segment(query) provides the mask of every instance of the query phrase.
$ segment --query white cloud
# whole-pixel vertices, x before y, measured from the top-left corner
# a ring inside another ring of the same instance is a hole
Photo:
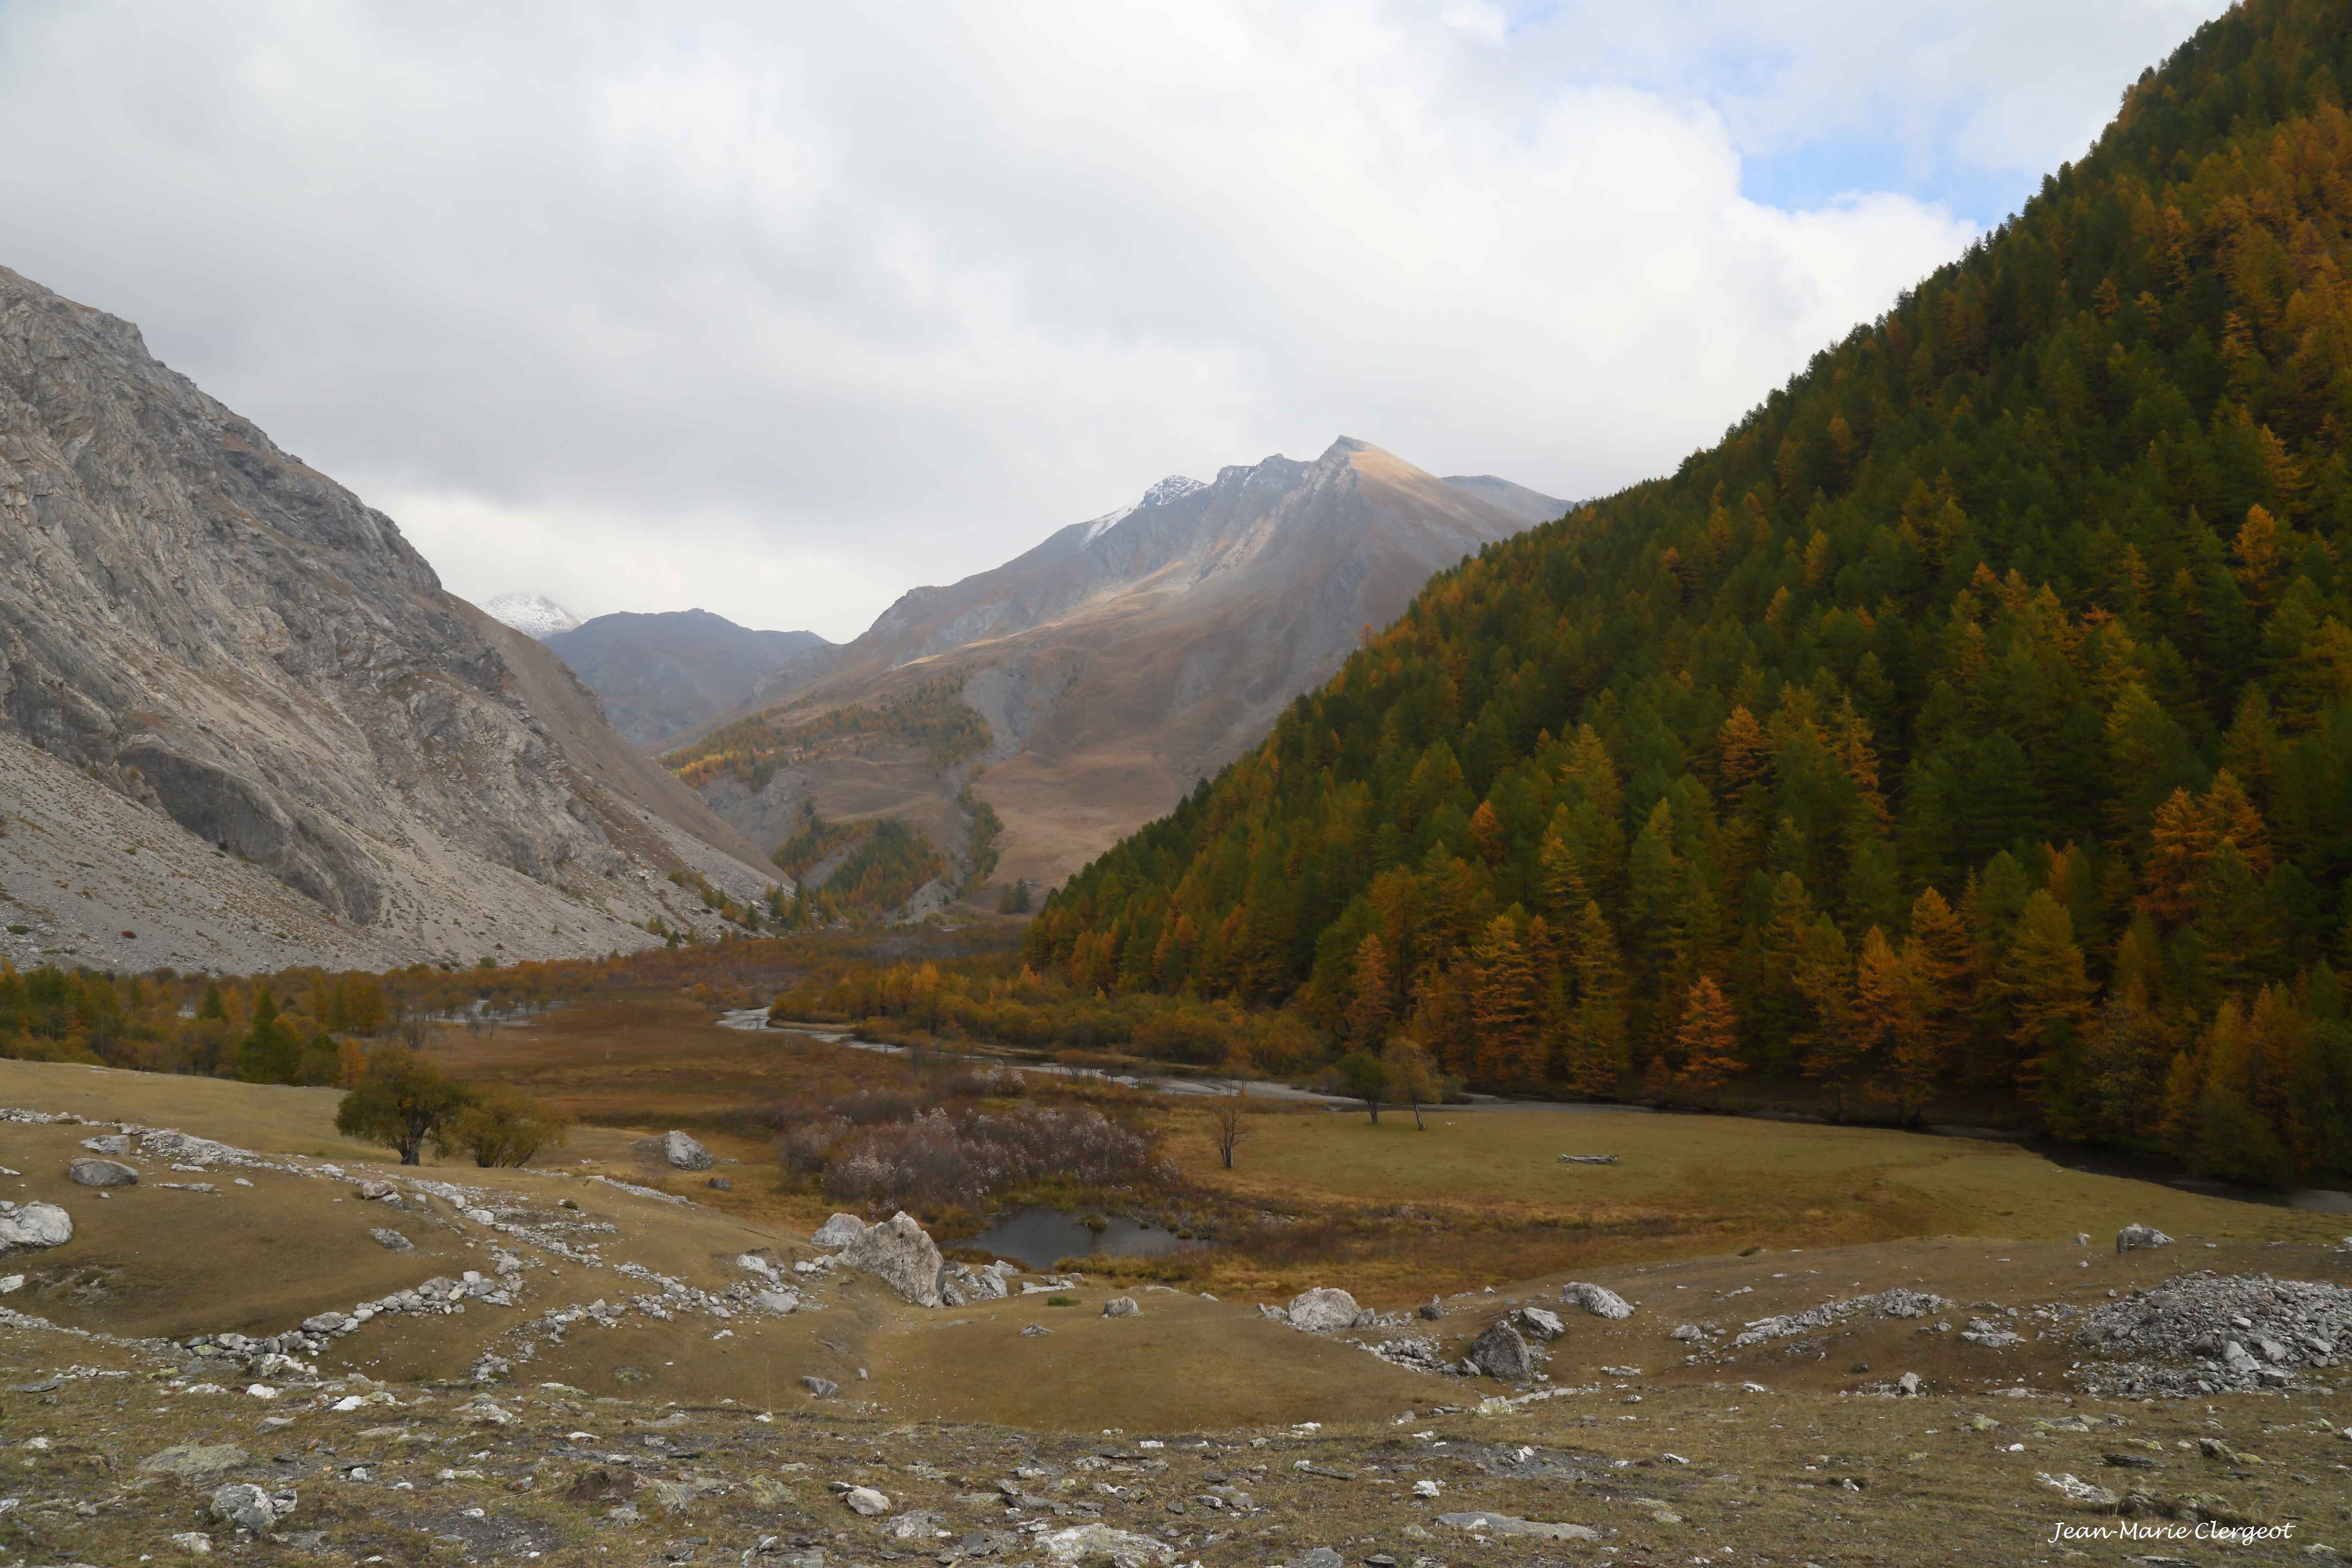
[[[1125,502],[1154,478],[1364,437],[1437,471],[1490,471],[1580,496],[1663,470],[1965,242],[1973,225],[1915,194],[1858,193],[1782,212],[1742,195],[1743,160],[1883,130],[1951,167],[2037,166],[2079,152],[2125,82],[2211,5],[1989,5],[1926,16],[1842,0],[1803,6],[1571,5],[1531,16],[1488,4],[1014,1],[983,7],[339,4],[22,0],[0,11],[0,140],[41,154],[0,161],[0,263],[142,323],[157,352],[399,519],[459,592],[540,589],[583,612],[700,605],[750,624],[853,634],[903,587],[986,568],[1061,525]]]

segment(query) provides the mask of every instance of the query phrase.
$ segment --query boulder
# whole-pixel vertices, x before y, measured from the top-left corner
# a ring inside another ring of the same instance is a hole
[[[733,1188],[732,1179],[723,1176],[713,1176],[707,1179],[706,1184],[710,1190],[731,1192]]]
[[[902,1211],[885,1223],[869,1227],[840,1252],[843,1263],[883,1279],[903,1300],[919,1306],[937,1307],[941,1304],[940,1282],[942,1261],[938,1247],[912,1216]]]
[[[866,1487],[853,1487],[844,1494],[845,1503],[854,1511],[865,1517],[875,1517],[887,1512],[892,1505],[888,1497],[876,1489]]]
[[[37,1203],[19,1205],[0,1200],[0,1257],[13,1252],[38,1250],[60,1246],[73,1238],[73,1226],[68,1212],[56,1205]]]
[[[1489,1536],[1509,1536],[1539,1539],[1593,1542],[1601,1538],[1596,1530],[1583,1525],[1539,1521],[1483,1510],[1475,1512],[1454,1512],[1437,1515],[1437,1523]]]
[[[2134,1223],[2120,1229],[2116,1237],[2116,1250],[2119,1255],[2136,1249],[2162,1247],[2175,1244],[2173,1238],[2151,1226]]]
[[[80,1185],[97,1188],[107,1188],[138,1184],[140,1174],[133,1167],[117,1161],[93,1157],[79,1157],[69,1162],[67,1173],[69,1180]]]
[[[380,1180],[366,1180],[359,1183],[357,1188],[359,1196],[364,1201],[379,1201],[394,1196],[395,1189],[390,1182]]]
[[[1519,1309],[1511,1315],[1511,1322],[1523,1337],[1546,1342],[1559,1338],[1565,1331],[1565,1325],[1559,1316],[1546,1309],[1528,1307]]]
[[[1346,1561],[1335,1548],[1318,1545],[1297,1553],[1286,1560],[1281,1568],[1346,1568]]]
[[[1139,1305],[1132,1297],[1113,1297],[1106,1302],[1102,1310],[1102,1316],[1112,1318],[1139,1315]]]
[[[1171,1546],[1155,1539],[1096,1522],[1066,1529],[1047,1531],[1034,1538],[1051,1562],[1071,1568],[1153,1568],[1171,1563],[1175,1553]]]
[[[1291,1300],[1286,1311],[1286,1321],[1296,1329],[1313,1333],[1330,1333],[1353,1328],[1362,1310],[1350,1293],[1339,1289],[1320,1288],[1307,1290]]]
[[[141,1474],[168,1474],[192,1481],[214,1479],[250,1462],[248,1452],[236,1444],[180,1444],[162,1450],[142,1460],[136,1468]]]
[[[1633,1307],[1614,1292],[1603,1287],[1585,1282],[1570,1282],[1562,1286],[1561,1293],[1564,1302],[1580,1307],[1592,1315],[1612,1320],[1624,1320],[1633,1315]]]
[[[233,1483],[215,1490],[210,1502],[211,1513],[221,1521],[255,1535],[266,1534],[293,1511],[298,1498],[291,1489],[272,1493],[250,1483]]]
[[[809,1373],[800,1379],[802,1385],[814,1396],[819,1398],[828,1398],[839,1394],[838,1384],[833,1381]]]
[[[716,1163],[715,1159],[702,1144],[684,1132],[672,1130],[655,1137],[640,1141],[635,1148],[662,1161],[672,1168],[686,1171],[707,1171]]]
[[[214,1141],[201,1138],[173,1130],[160,1130],[142,1134],[138,1151],[143,1157],[166,1163],[202,1165],[241,1163],[242,1152]]]
[[[1473,1342],[1467,1352],[1467,1360],[1486,1375],[1514,1384],[1532,1380],[1535,1367],[1527,1342],[1507,1320],[1492,1325]]]
[[[132,1148],[131,1139],[126,1135],[118,1133],[93,1137],[83,1140],[80,1146],[99,1155],[117,1157],[131,1154]]]
[[[169,1539],[173,1545],[192,1555],[201,1556],[209,1555],[212,1551],[212,1543],[210,1536],[199,1531],[185,1531],[173,1534]]]
[[[1426,1321],[1437,1321],[1444,1316],[1444,1308],[1441,1298],[1433,1297],[1431,1300],[1416,1309],[1418,1316]]]
[[[812,1245],[824,1248],[845,1247],[865,1233],[868,1226],[856,1215],[836,1212],[812,1236]]]
[[[372,1237],[387,1249],[397,1251],[413,1251],[413,1243],[402,1233],[396,1230],[383,1227],[377,1227],[371,1230]]]

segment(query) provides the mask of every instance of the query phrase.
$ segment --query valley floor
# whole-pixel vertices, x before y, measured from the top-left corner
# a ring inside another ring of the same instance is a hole
[[[2352,1285],[2352,1257],[2306,1216],[2060,1170],[2016,1151],[1895,1134],[1679,1118],[1484,1115],[1427,1131],[1306,1110],[1258,1117],[1233,1195],[1551,1213],[1681,1205],[1654,1242],[1505,1227],[1517,1251],[1453,1251],[1440,1227],[1417,1231],[1436,1266],[1417,1278],[1396,1245],[1233,1258],[1172,1289],[1097,1273],[1018,1277],[1010,1299],[923,1310],[807,1244],[807,1205],[749,1161],[721,1163],[732,1193],[647,1163],[630,1127],[586,1127],[550,1169],[396,1168],[332,1132],[334,1093],[0,1061],[0,1107],[63,1120],[0,1121],[0,1196],[69,1209],[72,1240],[0,1260],[0,1563],[187,1562],[196,1536],[247,1563],[1378,1563],[2299,1562],[2315,1543],[2352,1550],[2352,1379],[2331,1355],[2271,1392],[2151,1402],[2095,1396],[2078,1381],[2084,1314],[2196,1269]],[[1530,1384],[1411,1370],[1363,1347],[1422,1338],[1443,1362],[1526,1305],[1563,1319]],[[132,1139],[139,1184],[98,1192],[66,1180],[66,1163],[123,1122],[222,1140],[224,1151]],[[1257,1310],[1300,1282],[1349,1287],[1390,1321],[1327,1336],[1299,1332]],[[1900,1289],[1942,1299],[1907,1318],[1869,1307],[1733,1342],[1763,1320]],[[293,1501],[262,1533],[243,1535],[209,1511],[221,1488],[245,1482]],[[1703,1245],[1690,1196],[1719,1159],[1717,1209],[1748,1217],[1729,1241]],[[1612,1321],[1563,1300],[1568,1279],[1602,1284],[1634,1307]],[[1563,1123],[1622,1156],[1614,1168],[1559,1165]],[[718,1072],[698,1037],[665,1031],[680,1084]],[[2177,1245],[2117,1254],[2110,1241],[2123,1217],[2162,1224]],[[2245,1545],[2213,1541],[2214,1519],[2284,1531]],[[1745,1228],[1802,1222],[1818,1232],[1748,1244]],[[844,1500],[854,1485],[887,1498],[871,1518]],[[1839,1242],[1842,1225],[1916,1232]],[[2052,1539],[2060,1526],[2143,1535]],[[1408,1315],[1443,1289],[1439,1318]]]

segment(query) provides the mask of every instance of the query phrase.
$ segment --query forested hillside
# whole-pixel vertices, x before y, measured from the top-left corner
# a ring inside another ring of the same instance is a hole
[[[1030,960],[1080,984],[1293,1002],[1342,1047],[1409,1035],[1477,1084],[1703,1097],[1742,1075],[1818,1080],[1825,1095],[1915,1118],[1952,1092],[2014,1094],[2063,1134],[2176,1150],[2207,1170],[2271,1182],[2352,1165],[2352,1036],[2341,987],[2352,851],[2352,130],[2338,84],[2352,78],[2344,6],[2269,0],[2218,19],[2135,87],[2091,155],[2049,178],[2021,215],[1838,345],[1680,470],[1497,545],[1438,580],[1245,758],[1071,880],[1034,922]]]

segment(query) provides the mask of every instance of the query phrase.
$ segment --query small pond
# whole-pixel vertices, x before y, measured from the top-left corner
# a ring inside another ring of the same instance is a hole
[[[1172,1231],[1125,1216],[1108,1216],[1099,1233],[1085,1223],[1087,1215],[1037,1206],[994,1215],[987,1230],[950,1245],[982,1249],[1036,1270],[1048,1269],[1064,1258],[1101,1257],[1153,1257],[1206,1244],[1181,1238]]]

